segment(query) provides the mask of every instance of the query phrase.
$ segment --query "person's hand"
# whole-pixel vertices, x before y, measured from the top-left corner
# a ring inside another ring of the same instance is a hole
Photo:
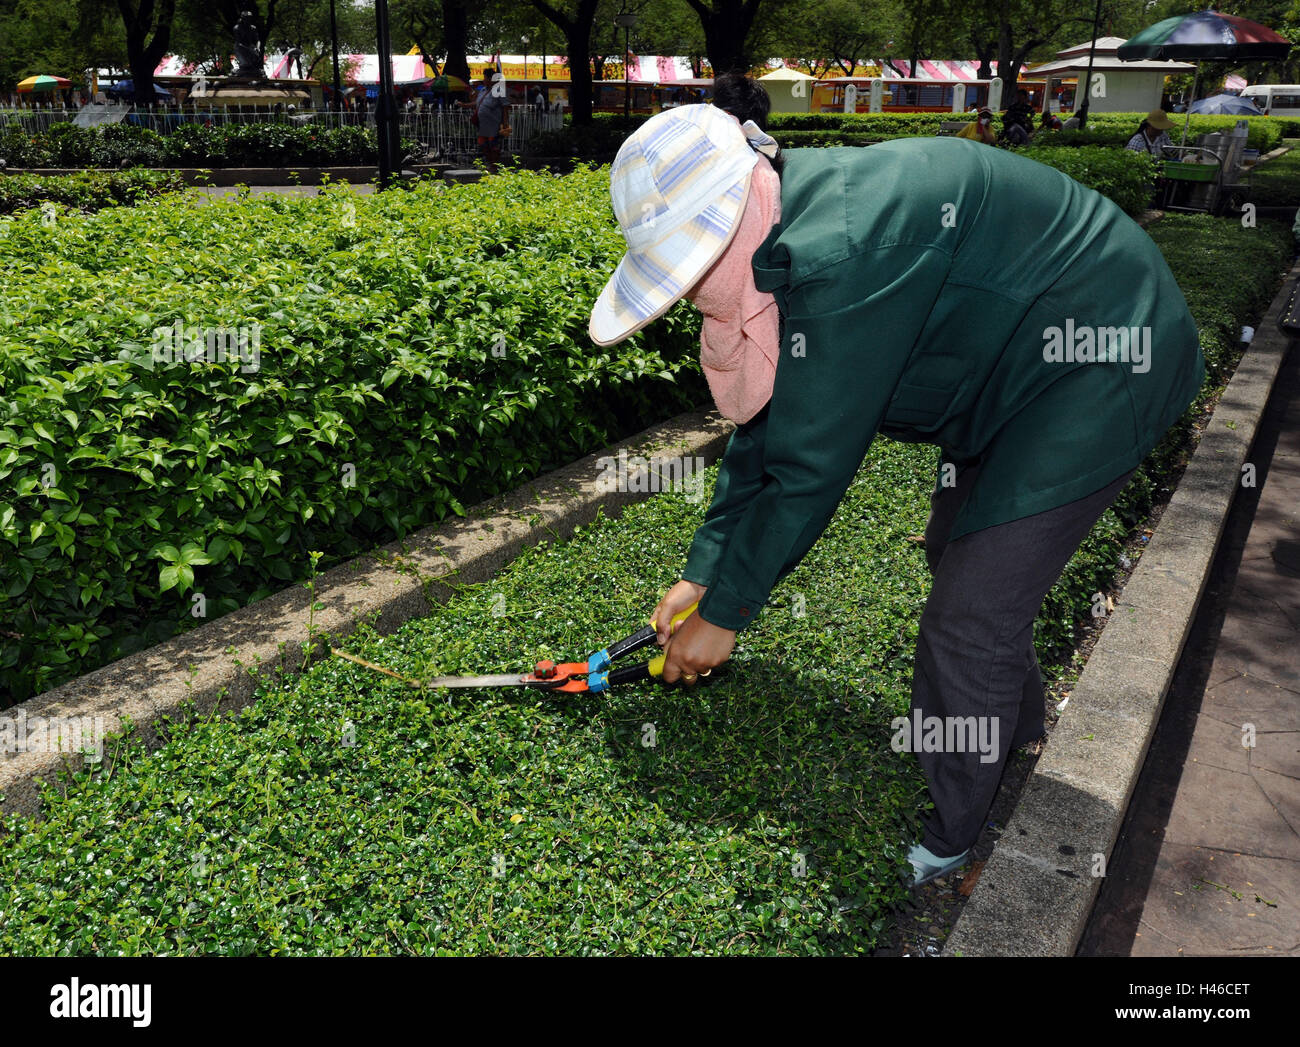
[[[713,625],[705,620],[697,612],[690,615],[674,632],[665,649],[665,662],[662,679],[670,685],[680,680],[689,685],[696,683],[699,677],[706,675],[729,658],[735,644],[736,632]]]
[[[706,587],[683,579],[674,584],[656,607],[650,619],[655,622],[657,631],[657,642],[661,647],[667,644],[672,620],[675,616],[697,602],[707,591]]]

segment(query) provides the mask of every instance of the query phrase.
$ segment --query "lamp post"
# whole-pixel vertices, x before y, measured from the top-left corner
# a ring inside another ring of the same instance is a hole
[[[400,172],[400,137],[397,120],[391,59],[392,54],[387,0],[375,0],[375,5],[379,67],[379,81],[376,113],[378,148],[379,189],[387,188],[392,175]]]
[[[614,18],[615,25],[624,29],[625,39],[624,83],[625,91],[625,119],[630,121],[631,99],[630,70],[630,29],[637,25],[638,15],[627,13],[625,9]]]
[[[337,25],[335,9],[335,0],[330,0],[330,17],[333,66],[333,92],[332,107],[337,113],[341,108],[341,87]]]
[[[528,60],[528,55],[527,48],[530,42],[530,38],[526,35],[522,35],[521,40],[524,47],[524,83],[525,103],[527,100]]]
[[[1076,106],[1076,111],[1079,115],[1079,130],[1085,130],[1089,111],[1091,82],[1094,55],[1102,4],[1102,0],[1097,0],[1094,18],[1092,37],[1089,50],[1089,60],[1084,85],[1084,96],[1082,106]]]

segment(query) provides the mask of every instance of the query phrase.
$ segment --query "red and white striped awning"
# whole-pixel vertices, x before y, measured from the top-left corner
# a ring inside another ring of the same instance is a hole
[[[1224,92],[1238,93],[1248,86],[1247,81],[1242,77],[1235,75],[1228,75],[1224,81]]]
[[[917,62],[915,78],[946,82],[965,82],[979,79],[979,66],[977,62],[962,60],[931,60],[927,59]],[[895,59],[879,60],[884,79],[911,78],[910,61]],[[996,75],[997,64],[995,60],[991,65],[993,71],[991,75]]]

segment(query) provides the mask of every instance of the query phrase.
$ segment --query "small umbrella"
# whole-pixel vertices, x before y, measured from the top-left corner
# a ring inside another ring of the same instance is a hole
[[[55,90],[68,88],[72,86],[71,81],[65,78],[47,75],[35,75],[22,80],[17,86],[17,90],[22,93],[41,92],[51,92]]]
[[[1218,94],[1194,102],[1189,108],[1190,113],[1210,115],[1229,115],[1252,116],[1264,115],[1252,101],[1232,94]]]
[[[1197,64],[1192,96],[1199,81],[1200,61],[1222,59],[1238,61],[1254,59],[1283,60],[1289,54],[1291,42],[1266,26],[1236,16],[1206,10],[1165,19],[1141,31],[1118,48],[1117,55],[1122,61],[1143,60],[1195,60]],[[1191,111],[1189,107],[1182,138],[1185,144]]]

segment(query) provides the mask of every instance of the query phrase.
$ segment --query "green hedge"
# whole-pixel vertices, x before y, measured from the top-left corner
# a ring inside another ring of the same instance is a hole
[[[815,113],[772,113],[769,118],[769,128],[775,136],[778,131],[838,130],[875,135],[935,135],[944,122],[967,121],[973,118],[973,113],[930,112],[912,113],[848,114],[832,112]]]
[[[793,130],[779,129],[771,132],[783,148],[829,147],[844,146],[863,146],[890,139],[913,136],[888,135],[849,129],[809,129]]]
[[[1251,173],[1248,199],[1259,206],[1293,207],[1300,205],[1300,148],[1295,147],[1300,143],[1293,142],[1288,152],[1267,162]]]
[[[188,193],[161,197],[149,209],[114,208],[88,217],[61,211],[50,226],[33,210],[9,220],[0,253],[8,278],[0,291],[0,621],[0,692],[19,699],[192,626],[191,592],[203,592],[211,618],[282,588],[306,573],[310,548],[336,562],[453,513],[707,398],[698,363],[698,314],[686,305],[619,347],[599,348],[587,336],[589,308],[626,246],[608,208],[608,173],[584,169],[564,178],[517,172],[456,189],[425,182],[411,190],[358,198],[341,187],[307,199],[264,196],[201,202]],[[175,325],[247,332],[245,357],[218,362],[154,362],[154,330]],[[253,324],[260,324],[260,370],[251,371]]]
[[[132,170],[123,172],[87,171],[63,176],[15,175],[0,177],[0,214],[8,214],[50,201],[89,213],[107,206],[136,204],[147,198],[184,188],[184,182],[177,172]]]
[[[77,167],[110,168],[125,164],[144,167],[308,166],[373,164],[378,160],[375,132],[359,127],[332,128],[269,122],[211,126],[198,123],[183,124],[167,135],[125,123],[83,129],[67,123],[53,125],[48,132],[34,134],[11,126],[0,133],[0,156],[10,167]],[[403,141],[404,152],[415,149],[415,142]]]
[[[1096,145],[1123,146],[1135,134],[1146,113],[1103,113],[1089,115],[1086,129],[1054,132],[1046,131],[1034,137],[1034,145]],[[1280,145],[1286,121],[1270,117],[1246,117],[1248,125],[1248,146],[1266,152]],[[1187,141],[1191,145],[1199,135],[1232,129],[1241,117],[1209,115],[1193,115],[1188,126]],[[1167,133],[1176,145],[1182,141],[1184,116],[1180,114],[1169,114],[1176,126]]]

